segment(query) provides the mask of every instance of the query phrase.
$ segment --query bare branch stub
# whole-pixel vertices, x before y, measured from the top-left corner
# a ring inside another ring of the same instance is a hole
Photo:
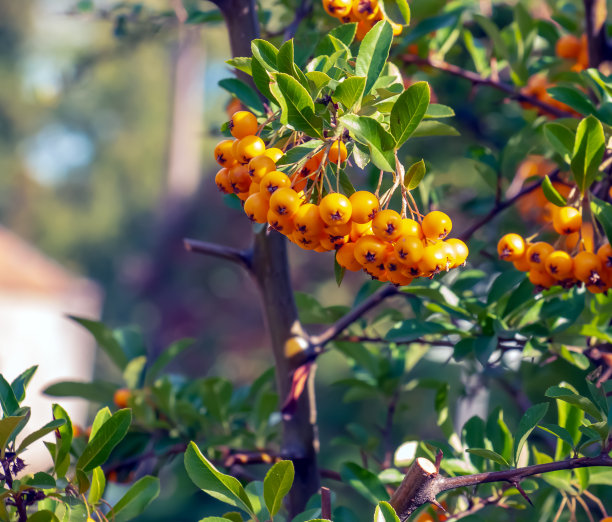
[[[251,259],[253,254],[248,250],[240,250],[214,243],[207,242],[186,238],[184,242],[185,249],[188,251],[228,260],[243,266],[246,270],[251,270],[252,266]]]

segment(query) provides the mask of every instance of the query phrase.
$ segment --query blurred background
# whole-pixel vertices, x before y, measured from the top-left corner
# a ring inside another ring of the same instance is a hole
[[[0,332],[0,370],[9,380],[32,364],[41,364],[28,404],[53,380],[88,380],[95,375],[113,381],[106,359],[95,354],[91,338],[67,318],[67,314],[103,320],[112,327],[131,325],[143,331],[151,356],[181,337],[195,337],[195,345],[181,356],[171,370],[189,376],[224,375],[238,385],[250,382],[272,364],[256,289],[246,274],[231,264],[185,252],[181,239],[191,237],[242,248],[251,242],[251,225],[241,212],[226,203],[213,184],[217,168],[212,156],[231,97],[216,84],[233,74],[224,61],[230,58],[226,31],[212,3],[183,2],[198,7],[200,19],[180,26],[172,1],[117,2],[62,0],[0,0]],[[496,150],[514,139],[516,150],[506,155],[508,173],[513,170],[531,136],[518,133],[524,122],[517,104],[502,104],[502,95],[434,74],[431,84],[439,102],[453,106],[458,116],[453,122],[463,137],[416,140],[406,151],[406,160],[426,158],[429,184],[435,176],[436,196],[460,230],[488,209],[494,190],[486,173],[478,172],[466,151],[476,142]],[[349,423],[374,423],[367,400],[337,409],[343,391],[328,385],[349,371],[340,355],[329,354],[317,377],[325,398],[320,404],[323,467],[332,468],[353,450],[329,443]],[[296,290],[312,294],[324,305],[350,305],[365,279],[363,274],[348,274],[340,289],[334,281],[332,256],[302,251],[290,244],[291,271]],[[213,509],[185,478],[180,463],[162,481],[162,502],[155,503],[146,520],[196,520],[196,515]],[[420,424],[397,433],[399,439],[438,437],[431,391],[416,390],[408,409]],[[269,3],[264,22],[270,34],[282,27],[294,16],[291,1]],[[313,25],[324,28],[336,25],[315,1],[315,16],[301,27],[296,39],[306,38]],[[446,359],[447,352],[434,350],[418,367],[419,377],[440,375],[433,362]],[[472,244],[473,263],[479,263],[478,251],[499,233],[491,227]],[[413,16],[425,16],[445,2],[414,1]],[[77,402],[67,408],[83,426],[88,422],[85,404]],[[460,370],[447,364],[445,380],[458,383]],[[367,186],[371,178],[356,173],[354,185]],[[48,418],[48,403],[41,403],[39,415]],[[469,207],[469,216],[459,213]]]

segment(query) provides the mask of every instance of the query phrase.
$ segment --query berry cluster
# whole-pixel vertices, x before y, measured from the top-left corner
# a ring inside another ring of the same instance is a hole
[[[287,174],[277,169],[276,163],[284,153],[278,148],[266,148],[264,141],[256,135],[258,126],[255,116],[248,111],[239,111],[232,116],[229,125],[230,131],[235,138],[221,141],[215,149],[215,159],[222,167],[214,179],[220,191],[235,194],[244,202],[244,211],[252,222],[268,224],[301,248],[320,252],[336,250],[336,260],[341,267],[351,271],[363,270],[376,279],[399,285],[408,285],[417,276],[431,277],[439,272],[463,265],[468,255],[468,247],[459,239],[446,239],[452,228],[452,221],[444,212],[434,211],[422,216],[410,206],[411,215],[420,221],[406,217],[406,205],[401,214],[388,207],[393,190],[388,191],[380,198],[369,191],[357,191],[348,197],[333,190],[324,195],[322,189],[327,162],[338,166],[347,159],[347,148],[341,139],[330,140],[324,146],[308,155]]]
[[[580,38],[573,35],[564,35],[557,40],[555,48],[556,55],[560,58],[568,60],[573,63],[571,69],[573,71],[579,72],[588,68],[589,66],[588,43],[586,35],[584,35]]]
[[[379,21],[386,19],[392,27],[394,36],[399,36],[402,32],[403,26],[394,22],[387,17],[377,0],[322,0],[323,7],[327,13],[345,23],[357,22],[356,38],[361,41],[372,27]]]
[[[536,287],[547,288],[557,285],[567,288],[577,285],[584,284],[591,293],[604,293],[612,286],[612,247],[607,243],[602,245],[595,254],[592,235],[584,232],[589,229],[583,225],[580,211],[573,207],[557,207],[552,220],[555,231],[566,238],[563,245],[561,237],[555,246],[545,241],[531,242],[514,233],[507,234],[500,239],[497,246],[499,257],[514,264],[516,269],[529,273],[529,279]]]

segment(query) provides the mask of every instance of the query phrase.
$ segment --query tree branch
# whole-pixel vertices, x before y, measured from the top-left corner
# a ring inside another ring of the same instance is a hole
[[[487,78],[480,75],[444,61],[429,57],[425,58],[409,54],[404,54],[401,58],[404,63],[430,67],[437,70],[442,71],[467,80],[476,85],[483,85],[491,87],[506,93],[510,99],[531,104],[556,117],[566,117],[571,118],[576,117],[571,112],[564,111],[537,98],[520,92],[511,85],[491,78]]]
[[[514,196],[502,202],[497,203],[491,210],[489,213],[471,226],[459,236],[461,240],[468,241],[476,231],[486,225],[497,215],[506,209],[512,206],[516,201],[540,187],[545,179],[542,178],[532,184],[524,188]],[[557,169],[548,176],[553,182],[559,175],[560,171]]]
[[[590,67],[598,68],[601,63],[612,59],[612,51],[607,41],[606,28],[607,9],[606,0],[584,0],[586,31],[588,45],[589,63]]]
[[[612,457],[606,454],[595,457],[585,457],[547,463],[500,471],[453,477],[441,477],[437,471],[434,463],[424,458],[419,458],[411,465],[402,482],[391,498],[390,503],[394,508],[403,522],[420,506],[427,503],[434,503],[436,497],[439,493],[453,489],[494,482],[507,482],[516,487],[526,477],[557,471],[593,467],[612,467]]]
[[[190,252],[194,252],[224,259],[231,261],[240,265],[248,271],[252,271],[252,252],[249,250],[243,251],[222,245],[186,238],[184,242],[185,249]]]
[[[349,326],[359,319],[370,310],[374,308],[387,298],[399,294],[399,290],[394,286],[389,284],[384,286],[366,299],[360,305],[353,309],[322,333],[317,336],[311,336],[310,341],[313,346],[319,349],[337,337]]]

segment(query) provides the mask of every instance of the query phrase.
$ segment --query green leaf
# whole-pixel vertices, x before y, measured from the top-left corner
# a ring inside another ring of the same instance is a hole
[[[570,447],[574,448],[574,442],[570,433],[564,428],[555,424],[541,424],[537,426],[543,430],[554,435],[563,441],[567,443]]]
[[[128,359],[117,339],[113,331],[100,322],[74,316],[68,316],[73,320],[81,325],[89,331],[94,337],[99,346],[122,371],[128,363]]]
[[[271,517],[275,516],[279,511],[282,506],[283,499],[287,494],[291,488],[294,478],[294,467],[292,461],[284,460],[273,465],[266,475],[264,482],[264,497],[265,503]]]
[[[364,95],[368,94],[378,79],[386,63],[393,38],[393,32],[390,24],[386,20],[381,20],[373,28],[368,31],[360,45],[356,61],[355,70],[355,75],[366,77],[366,82]]]
[[[425,321],[418,319],[408,319],[395,326],[386,334],[385,339],[390,341],[405,342],[412,341],[427,335],[446,333],[452,333],[456,332],[456,328],[442,323]]]
[[[261,39],[256,39],[251,42],[251,50],[253,55],[266,70],[270,72],[277,72],[278,70],[277,61],[278,51],[276,47],[268,41]]]
[[[33,514],[27,518],[28,522],[59,522],[59,520],[54,513],[48,510],[42,510]]]
[[[591,211],[593,215],[602,226],[609,242],[612,243],[612,204],[594,197],[592,197],[590,205]]]
[[[410,7],[407,0],[385,0],[384,5],[385,13],[387,17],[395,22],[406,26],[410,24],[411,14]],[[394,11],[398,11],[401,18],[397,16]]]
[[[427,120],[421,122],[412,134],[413,138],[421,137],[442,136],[459,136],[460,134],[454,127],[438,121],[432,120]]]
[[[56,482],[54,478],[50,474],[43,472],[37,472],[31,477],[27,477],[27,485],[33,487],[43,489],[50,489],[56,487]]]
[[[25,400],[26,389],[30,381],[34,375],[38,367],[37,365],[29,368],[23,372],[16,378],[15,378],[11,384],[11,388],[13,389],[15,396],[18,402]]]
[[[373,520],[376,522],[401,522],[394,508],[387,502],[382,501],[377,504]]]
[[[59,427],[58,426],[57,431],[59,435],[56,445],[56,454],[54,460],[58,477],[63,477],[67,471],[67,467],[69,464],[69,456],[73,435],[73,429],[71,420],[67,412],[58,404],[53,404],[53,417],[55,420],[62,419],[66,422]]]
[[[354,76],[346,79],[338,84],[332,96],[332,101],[342,103],[349,111],[352,107],[359,103],[364,92],[365,86],[366,78],[361,76]]]
[[[21,442],[17,450],[17,453],[21,453],[23,451],[31,444],[37,440],[54,431],[65,424],[66,420],[62,418],[51,421],[41,428],[27,435]]]
[[[348,129],[355,140],[367,146],[370,151],[372,162],[380,169],[390,172],[394,171],[395,162],[392,151],[395,141],[392,135],[387,132],[377,120],[366,116],[358,116],[351,113],[340,118],[340,123]]]
[[[91,402],[108,403],[112,402],[114,393],[117,389],[117,385],[102,381],[85,382],[67,381],[56,383],[51,385],[44,390],[45,394],[55,397],[77,397],[85,399]]]
[[[569,128],[564,125],[557,123],[548,123],[544,125],[544,135],[556,151],[565,158],[568,157],[568,162],[572,154],[575,140],[575,135]]]
[[[411,191],[418,187],[426,173],[426,169],[425,164],[423,159],[420,160],[409,167],[406,171],[404,180],[404,184],[407,190]]]
[[[603,420],[603,416],[599,410],[588,398],[581,396],[566,388],[557,386],[549,387],[545,394],[546,397],[555,398],[576,406],[590,415],[599,421]]]
[[[380,499],[389,499],[389,495],[379,478],[372,472],[354,463],[350,462],[344,464],[341,469],[341,475],[343,482],[350,484],[355,490],[372,503],[377,505]]]
[[[277,166],[283,166],[297,163],[307,155],[314,152],[315,150],[323,147],[324,142],[320,140],[312,140],[292,148],[285,152],[285,155],[281,157],[277,163]]]
[[[425,116],[430,100],[430,90],[429,85],[425,82],[421,81],[413,84],[400,95],[393,106],[390,117],[390,127],[391,133],[395,139],[398,148],[408,139],[417,128]]]
[[[445,105],[434,103],[430,103],[427,108],[424,118],[426,119],[433,118],[449,118],[455,116],[454,110],[450,107]]]
[[[548,410],[549,404],[547,403],[541,403],[532,406],[528,409],[520,420],[517,433],[515,437],[514,462],[517,463],[519,459],[522,449],[527,440],[528,437],[545,415]]]
[[[251,65],[253,81],[260,92],[266,98],[271,101],[276,101],[276,99],[272,93],[270,89],[270,84],[271,78],[268,72],[258,59],[253,59]]]
[[[115,520],[115,522],[124,522],[135,518],[142,514],[147,507],[154,499],[158,497],[160,490],[160,483],[158,477],[145,476],[132,485],[122,498],[115,505],[106,516],[110,520]]]
[[[547,89],[547,92],[555,99],[567,105],[579,113],[586,116],[597,112],[595,107],[585,93],[573,87],[563,86],[556,86]]]
[[[81,469],[76,469],[75,477],[78,485],[78,490],[79,494],[83,495],[89,490],[90,484],[87,474]]]
[[[336,282],[339,287],[340,287],[346,272],[346,268],[339,265],[339,264],[335,256],[334,257],[334,273]]]
[[[251,68],[252,61],[252,57],[236,57],[225,61],[225,63],[236,69],[241,71],[245,73],[250,76],[252,76],[252,66]]]
[[[542,185],[543,192],[548,201],[549,201],[555,205],[561,207],[566,206],[567,201],[557,190],[553,185],[548,175],[546,175],[543,180]]]
[[[329,83],[331,79],[328,75],[322,72],[318,71],[310,71],[306,73],[306,77],[309,82],[310,89],[313,96],[317,96],[321,89]]]
[[[114,448],[126,435],[130,425],[132,417],[131,410],[127,409],[123,409],[114,413],[99,429],[84,449],[76,464],[77,469],[81,469],[86,472],[92,470],[106,461]]]
[[[5,457],[4,456],[7,444],[10,439],[12,434],[21,421],[26,417],[24,416],[6,416],[0,420],[0,459]]]
[[[326,34],[316,48],[315,55],[320,56],[324,55],[331,56],[338,51],[343,51],[350,52],[348,46],[340,39],[336,37],[331,34]]]
[[[482,448],[471,448],[466,451],[477,456],[485,459],[492,460],[497,463],[505,467],[509,467],[509,463],[499,454],[494,451],[488,449]]]
[[[171,344],[166,350],[162,352],[151,366],[147,369],[145,379],[145,384],[152,384],[164,368],[172,361],[195,343],[195,339],[188,338],[179,340]]]
[[[91,485],[88,496],[88,502],[94,505],[98,503],[102,497],[103,494],[106,487],[106,480],[105,475],[101,467],[97,467],[93,469]]]
[[[307,90],[294,78],[284,73],[275,73],[274,78],[276,83],[275,85],[281,95],[281,99],[278,100],[281,106],[282,112],[280,119],[281,123],[289,125],[295,129],[304,132],[312,137],[321,137],[321,130],[322,124],[321,120],[314,112],[314,103]],[[275,88],[273,83],[270,88]]]
[[[4,377],[0,373],[0,403],[4,415],[9,416],[19,409],[19,402],[11,385],[6,381]]]
[[[357,29],[357,23],[344,23],[346,24],[341,24],[333,28],[328,34],[338,39],[348,46],[352,43],[355,37]]]
[[[579,123],[576,135],[571,164],[571,169],[574,175],[575,180],[582,193],[586,191],[595,179],[605,151],[605,138],[603,128],[601,122],[592,116],[588,116]]]
[[[258,113],[263,114],[265,113],[265,109],[258,94],[251,86],[236,78],[228,78],[218,81],[219,86],[235,96],[247,107]]]
[[[497,26],[495,24],[491,19],[475,13],[474,19],[488,35],[494,46],[496,52],[499,57],[509,60],[510,56],[508,49]]]
[[[98,431],[106,421],[110,419],[112,415],[110,410],[108,407],[104,407],[97,412],[94,418],[89,438],[90,442],[94,438]]]
[[[190,442],[184,456],[184,463],[189,476],[195,485],[216,499],[248,512],[251,516],[255,516],[254,510],[246,492],[238,480],[231,476],[220,473],[205,457],[194,442]]]
[[[144,373],[147,361],[147,357],[143,355],[131,359],[123,372],[123,379],[129,389],[134,389],[143,385]]]

